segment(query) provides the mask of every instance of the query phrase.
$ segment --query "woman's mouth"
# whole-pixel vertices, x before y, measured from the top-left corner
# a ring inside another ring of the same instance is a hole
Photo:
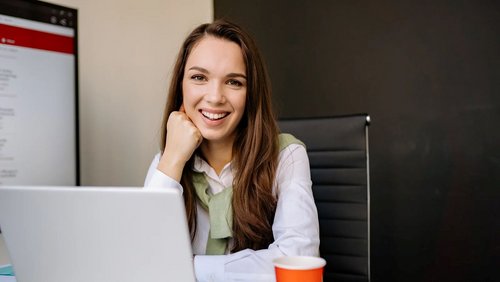
[[[219,120],[225,117],[230,114],[228,112],[220,113],[212,113],[205,111],[201,111],[202,115],[208,119],[211,120]]]

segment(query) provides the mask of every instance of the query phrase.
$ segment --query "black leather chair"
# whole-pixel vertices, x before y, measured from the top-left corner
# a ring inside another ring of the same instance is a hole
[[[319,118],[292,119],[280,120],[279,125],[282,132],[292,134],[305,143],[310,161],[313,193],[318,210],[320,226],[320,254],[327,262],[324,275],[324,281],[347,282],[370,281],[370,206],[368,136],[369,115],[364,114],[359,115]]]

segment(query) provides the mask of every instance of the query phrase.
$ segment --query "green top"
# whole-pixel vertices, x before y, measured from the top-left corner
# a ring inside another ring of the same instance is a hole
[[[206,248],[206,255],[221,255],[225,253],[229,239],[232,235],[233,213],[232,204],[232,195],[233,191],[232,186],[226,188],[220,192],[214,195],[209,194],[209,185],[203,173],[198,172],[194,172],[193,177],[193,183],[197,196],[202,207],[209,212],[210,230]],[[298,144],[304,146],[304,143],[297,139],[292,134],[283,134],[279,134],[279,144],[280,152],[285,148],[292,144]]]

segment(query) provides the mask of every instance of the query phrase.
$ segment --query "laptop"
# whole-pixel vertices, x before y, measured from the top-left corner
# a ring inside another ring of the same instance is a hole
[[[141,188],[109,187],[35,187],[0,187],[0,226],[13,267],[18,282],[134,282],[195,281],[192,251],[182,195],[176,188],[166,189],[146,190]]]

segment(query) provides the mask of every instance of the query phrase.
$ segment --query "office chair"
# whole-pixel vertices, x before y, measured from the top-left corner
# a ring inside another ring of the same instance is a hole
[[[368,134],[369,116],[365,114],[320,118],[288,119],[279,121],[280,130],[284,133],[290,133],[305,143],[310,162],[313,194],[318,211],[320,227],[320,254],[327,262],[324,272],[324,281],[347,282],[365,282],[370,281],[370,208]]]

